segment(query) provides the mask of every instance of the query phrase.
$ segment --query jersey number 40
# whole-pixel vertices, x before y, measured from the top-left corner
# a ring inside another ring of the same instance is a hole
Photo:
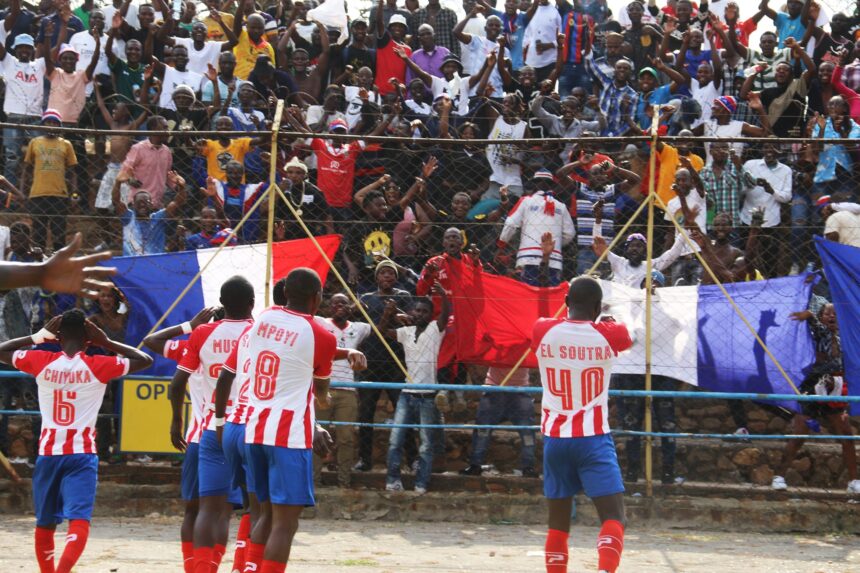
[[[563,410],[574,410],[575,398],[571,371],[566,369],[560,371],[554,368],[545,368],[548,392],[561,399]],[[585,368],[581,373],[580,380],[580,391],[579,396],[581,400],[580,409],[604,392],[604,369],[596,368]]]

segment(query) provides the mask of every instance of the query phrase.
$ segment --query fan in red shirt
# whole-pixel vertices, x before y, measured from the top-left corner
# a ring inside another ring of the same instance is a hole
[[[459,229],[452,227],[445,231],[442,243],[444,253],[429,259],[425,265],[416,286],[416,295],[421,296],[431,295],[433,285],[438,281],[444,289],[447,295],[452,296],[451,278],[461,272],[462,264],[470,264],[481,269],[482,266],[477,248],[474,244],[468,252],[463,252],[463,235]],[[438,317],[441,307],[441,302],[438,296],[433,295],[434,311],[434,318]]]
[[[412,56],[412,49],[404,42],[408,29],[406,19],[403,15],[395,14],[390,18],[387,31],[385,28],[383,12],[384,0],[379,0],[376,12],[376,26],[377,30],[376,47],[376,66],[375,83],[381,97],[394,91],[394,86],[406,82],[406,63],[395,51],[395,46],[406,53],[408,58]],[[392,78],[397,80],[396,85],[391,82]]]
[[[359,155],[365,148],[364,142],[360,140],[346,142],[316,138],[311,141],[311,149],[315,152],[317,160],[317,185],[324,195],[327,202],[332,209],[351,209],[355,174],[355,166]],[[339,118],[332,121],[329,126],[329,132],[335,134],[346,134],[349,126],[345,120]]]

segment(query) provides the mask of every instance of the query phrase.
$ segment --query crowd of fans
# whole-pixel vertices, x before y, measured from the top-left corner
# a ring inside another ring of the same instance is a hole
[[[416,382],[498,383],[504,371],[478,372],[461,364],[436,371],[435,362],[447,315],[446,280],[457,265],[473,265],[538,286],[553,286],[592,267],[654,187],[659,209],[654,279],[658,286],[756,280],[816,269],[813,234],[860,248],[860,208],[857,204],[856,146],[825,141],[860,138],[860,14],[831,13],[815,0],[790,0],[781,8],[762,3],[634,0],[613,14],[605,0],[463,1],[462,15],[434,0],[378,0],[367,15],[334,27],[315,18],[314,2],[227,0],[221,4],[114,1],[102,7],[89,0],[72,10],[67,0],[44,0],[32,10],[10,0],[0,22],[0,62],[3,72],[3,174],[0,190],[10,225],[0,228],[0,249],[6,260],[36,261],[65,243],[70,226],[99,221],[86,231],[91,244],[132,256],[264,241],[268,202],[256,202],[267,190],[273,161],[279,190],[274,213],[276,241],[305,237],[296,215],[317,235],[340,233],[344,239],[337,259],[372,319],[389,338]],[[370,329],[341,294],[328,300],[328,319],[343,343],[359,344],[369,358],[368,381],[402,381],[403,375]],[[4,336],[22,336],[80,301],[37,289],[17,289],[2,296]],[[645,216],[641,213],[595,273],[638,288],[645,278]],[[434,455],[445,449],[440,432],[422,430],[417,453],[410,432],[394,431],[389,452],[389,488],[398,489],[402,445],[417,463],[418,487],[426,488]],[[429,423],[462,403],[462,396],[404,391],[390,394],[395,420]],[[532,424],[534,412],[529,395],[486,395],[479,404],[478,421]],[[122,292],[111,288],[91,310],[110,337],[121,341],[129,309]],[[820,318],[821,300],[806,315],[818,340],[827,332],[829,366],[816,375],[841,377],[836,321]],[[335,418],[373,422],[381,392],[363,391],[343,396]],[[490,433],[476,431],[468,474],[481,474]],[[359,429],[357,470],[372,467],[372,428]],[[534,433],[523,432],[522,472],[534,476]],[[641,426],[641,402],[621,404],[624,428]],[[271,131],[277,100],[285,101],[276,153],[272,154]],[[602,140],[650,133],[654,123],[660,136],[679,136],[659,142]],[[674,403],[656,404],[661,429],[674,428]],[[664,443],[664,482],[673,482],[673,442]],[[350,441],[336,461],[347,469],[357,461]],[[627,478],[638,478],[637,448],[632,448]],[[743,407],[731,409],[741,434],[747,426]],[[18,398],[1,383],[6,407]],[[626,388],[642,384],[635,375],[620,381]],[[529,385],[525,369],[509,383]],[[805,143],[783,143],[780,138],[809,138]]]

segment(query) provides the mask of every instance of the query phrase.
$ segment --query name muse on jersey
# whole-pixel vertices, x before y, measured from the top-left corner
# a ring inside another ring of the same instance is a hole
[[[615,353],[609,345],[601,346],[580,346],[570,345],[566,346],[562,345],[557,347],[558,357],[562,359],[579,360],[591,360],[602,361],[613,357]],[[557,358],[552,345],[542,343],[539,347],[539,356],[543,358]]]

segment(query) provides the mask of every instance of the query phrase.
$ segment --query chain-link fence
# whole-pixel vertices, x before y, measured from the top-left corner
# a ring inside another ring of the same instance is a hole
[[[620,359],[612,385],[620,389],[643,389],[647,363],[655,390],[677,390],[689,385],[735,392],[815,393],[824,371],[809,379],[808,366],[840,358],[814,238],[818,234],[850,244],[858,234],[853,140],[829,137],[791,140],[695,137],[534,139],[506,132],[504,115],[477,113],[436,139],[426,125],[393,120],[379,110],[360,135],[301,133],[302,123],[291,110],[277,137],[262,124],[275,114],[274,106],[247,132],[236,132],[236,120],[212,122],[205,108],[176,119],[147,118],[144,132],[3,124],[6,146],[20,146],[20,165],[5,164],[8,194],[2,218],[11,233],[6,258],[35,261],[66,241],[71,232],[83,232],[86,246],[135,257],[237,243],[265,252],[270,203],[259,200],[269,185],[272,162],[279,192],[273,210],[273,241],[306,238],[298,216],[314,236],[337,233],[343,240],[333,263],[375,323],[394,328],[415,324],[419,298],[433,294],[433,319],[443,310],[440,298],[431,288],[438,280],[451,300],[455,317],[439,355],[422,356],[417,345],[387,343],[410,371],[430,363],[438,383],[539,386],[539,373],[531,367],[509,372],[531,335],[522,317],[552,315],[561,305],[560,283],[589,271],[604,280],[606,312],[631,326],[635,347]],[[396,436],[405,451],[392,457],[388,429],[370,426],[387,422],[405,425],[463,424],[533,426],[541,421],[534,394],[458,392],[419,394],[422,404],[398,406],[411,398],[395,389],[334,389],[333,409],[319,418],[362,425],[336,427],[337,456],[327,461],[338,468],[338,481],[348,483],[352,466],[365,470],[431,459],[442,469],[480,474],[484,465],[536,476],[540,467],[534,430],[520,429],[519,441],[491,442],[489,430],[417,430]],[[794,404],[654,399],[655,423],[648,429],[643,397],[613,399],[612,421],[618,429],[717,434],[796,434]],[[356,345],[368,355],[369,368],[357,380],[400,383],[407,377],[375,334],[354,329],[367,319],[347,300],[333,296],[346,288],[330,275],[322,312],[339,328],[343,345]],[[21,308],[6,294],[5,328],[29,332],[65,308],[86,303],[46,293],[16,292]],[[126,291],[91,307],[120,326],[129,317],[115,311],[137,297]],[[488,276],[513,278],[516,282],[463,282],[465,271],[478,267]],[[661,476],[674,479],[672,438],[666,438]],[[635,440],[627,449],[629,479],[641,471]],[[239,274],[263,273],[236,256],[229,265]],[[396,133],[382,138],[372,133],[381,120]],[[395,300],[399,312],[385,317],[385,301]],[[504,350],[505,361],[493,362],[490,349]],[[316,122],[336,132],[339,122]],[[4,406],[26,403],[13,395]],[[685,458],[684,468],[693,475],[695,465]],[[833,413],[808,412],[811,420]]]

